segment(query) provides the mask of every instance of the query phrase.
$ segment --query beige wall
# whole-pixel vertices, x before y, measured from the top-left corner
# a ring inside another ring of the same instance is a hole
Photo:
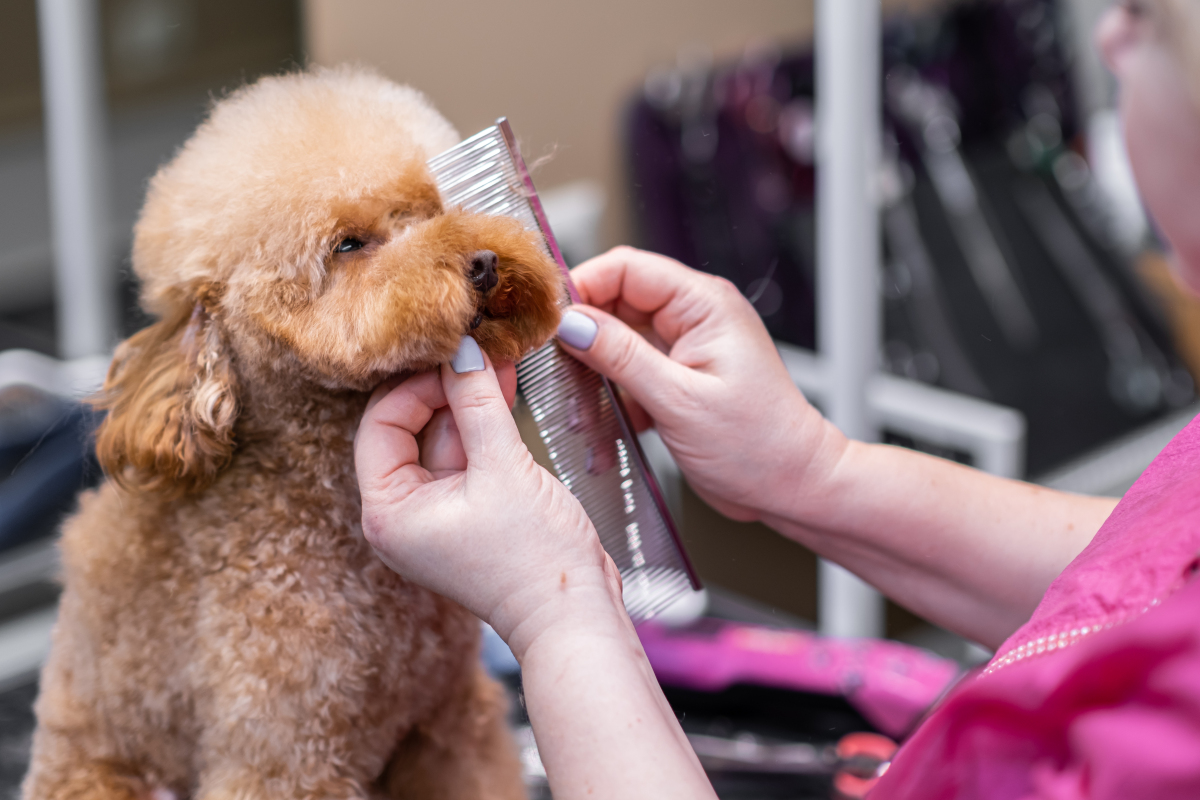
[[[583,177],[603,181],[611,199],[602,244],[612,244],[623,239],[624,222],[618,133],[622,106],[651,66],[672,64],[680,47],[701,43],[720,57],[739,53],[750,42],[767,38],[787,43],[810,36],[813,0],[607,0],[600,2],[425,0],[306,0],[309,58],[316,63],[360,62],[376,66],[391,77],[422,89],[465,136],[490,124],[497,116],[508,115],[529,161],[554,149],[555,157],[535,174],[540,189]]]
[[[766,41],[786,44],[811,38],[814,0],[604,0],[600,2],[555,2],[544,0],[305,0],[307,49],[311,62],[328,65],[347,61],[373,65],[391,77],[424,90],[464,136],[489,125],[497,116],[508,115],[530,161],[554,149],[556,156],[535,175],[540,188],[588,177],[603,182],[611,199],[602,244],[614,244],[624,239],[626,226],[619,137],[621,108],[652,66],[673,64],[680,48],[698,45],[709,48],[718,59],[737,56],[750,43]],[[885,7],[928,5],[938,0],[887,0]]]

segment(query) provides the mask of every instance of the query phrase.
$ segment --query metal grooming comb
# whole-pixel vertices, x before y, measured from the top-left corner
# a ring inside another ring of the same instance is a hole
[[[627,414],[610,382],[563,351],[553,340],[524,358],[517,368],[519,392],[530,409],[557,476],[579,500],[595,526],[601,542],[622,574],[626,609],[635,623],[648,619],[689,590],[701,586],[683,550],[660,491],[641,450]],[[506,118],[427,162],[447,207],[459,207],[468,212],[509,215],[542,235],[548,254],[558,263],[571,301],[580,301]]]

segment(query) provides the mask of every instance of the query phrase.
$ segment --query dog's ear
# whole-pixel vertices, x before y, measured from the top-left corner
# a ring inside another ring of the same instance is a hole
[[[118,347],[96,405],[108,412],[96,435],[97,459],[111,479],[127,490],[155,491],[173,497],[203,489],[213,482],[231,457],[235,446],[233,431],[238,412],[237,385],[220,330],[201,301],[183,308],[131,337]]]

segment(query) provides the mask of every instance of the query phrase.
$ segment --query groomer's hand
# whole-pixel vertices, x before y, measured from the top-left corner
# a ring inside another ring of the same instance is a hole
[[[362,497],[364,535],[388,566],[407,578],[459,602],[493,626],[520,657],[525,647],[548,627],[569,623],[580,614],[622,613],[619,576],[581,505],[561,483],[535,462],[521,439],[509,409],[516,383],[512,365],[504,365],[500,376],[472,338],[466,336],[453,365],[378,388],[370,400],[355,439],[356,468]]]
[[[794,385],[756,311],[729,281],[690,269],[669,258],[621,246],[578,266],[571,274],[586,305],[573,307],[564,317],[558,338],[575,357],[619,383],[640,426],[653,424],[679,464],[690,485],[709,503],[732,518],[747,520],[795,509],[798,495],[817,491],[846,448],[846,438],[809,405]]]
[[[520,438],[508,408],[515,382],[511,366],[503,369],[500,378],[472,338],[466,336],[452,365],[375,391],[359,427],[355,447],[365,535],[382,559],[399,574],[461,603],[489,623],[506,640],[521,663],[525,703],[555,798],[716,799],[704,772],[661,691],[621,601],[620,578],[579,503],[560,482],[535,463]]]

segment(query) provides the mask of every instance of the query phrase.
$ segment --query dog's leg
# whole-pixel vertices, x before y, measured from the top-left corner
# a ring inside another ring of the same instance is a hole
[[[47,769],[46,763],[34,764],[23,785],[22,796],[25,800],[152,800],[158,796],[145,782],[130,769],[120,765],[94,761],[84,761],[69,766],[55,765]]]
[[[284,717],[278,705],[266,713],[241,714],[231,711],[225,719],[203,736],[196,755],[200,769],[191,800],[369,800],[371,794],[367,768],[357,762],[369,748],[356,738],[332,729],[317,720],[322,710],[312,712],[317,724],[308,730],[294,716]],[[377,759],[376,775],[382,769],[383,757]],[[223,708],[231,708],[232,703],[224,702]]]
[[[502,688],[479,668],[469,672],[463,685],[447,704],[437,710],[428,723],[416,726],[401,743],[385,777],[385,787],[389,796],[397,800],[521,800],[526,797],[517,751],[505,719],[506,701]]]
[[[232,571],[210,578],[215,589],[202,601],[207,613],[198,632],[193,668],[204,681],[196,692],[195,714],[201,730],[194,757],[198,772],[190,800],[368,800],[390,758],[399,731],[408,729],[415,714],[407,709],[419,696],[409,662],[394,655],[387,625],[396,622],[385,614],[358,613],[332,608],[337,602],[297,584],[261,578],[247,588]],[[430,663],[422,663],[422,676],[446,662],[445,642],[431,635]],[[439,615],[444,624],[477,631],[479,623],[461,611]]]
[[[156,800],[160,797],[175,796],[165,790],[154,791],[134,770],[126,765],[102,761],[88,760],[74,761],[70,764],[56,763],[42,758],[34,760],[22,787],[22,800]]]
[[[101,681],[106,656],[109,668],[124,673],[128,666],[111,653],[98,653],[84,610],[87,604],[69,588],[61,598],[53,649],[41,673],[39,695],[34,708],[38,723],[33,739],[30,764],[22,789],[22,800],[164,800],[175,795],[164,786],[181,782],[179,769],[167,781],[160,770],[174,763],[178,744],[161,733],[171,725],[164,721],[169,705],[163,687],[148,680],[125,684],[121,693]],[[147,696],[163,702],[156,710],[163,727],[156,729],[147,724],[143,702]]]
[[[36,707],[39,724],[34,736],[30,766],[22,787],[22,800],[151,800],[152,790],[133,767],[125,762],[96,719],[94,710],[73,691],[69,669],[63,669],[55,652],[42,675],[40,695]]]
[[[239,758],[203,774],[193,800],[368,800],[370,793],[354,781],[317,775],[321,770],[311,770],[311,765],[293,765],[265,768],[260,765],[252,767]]]

